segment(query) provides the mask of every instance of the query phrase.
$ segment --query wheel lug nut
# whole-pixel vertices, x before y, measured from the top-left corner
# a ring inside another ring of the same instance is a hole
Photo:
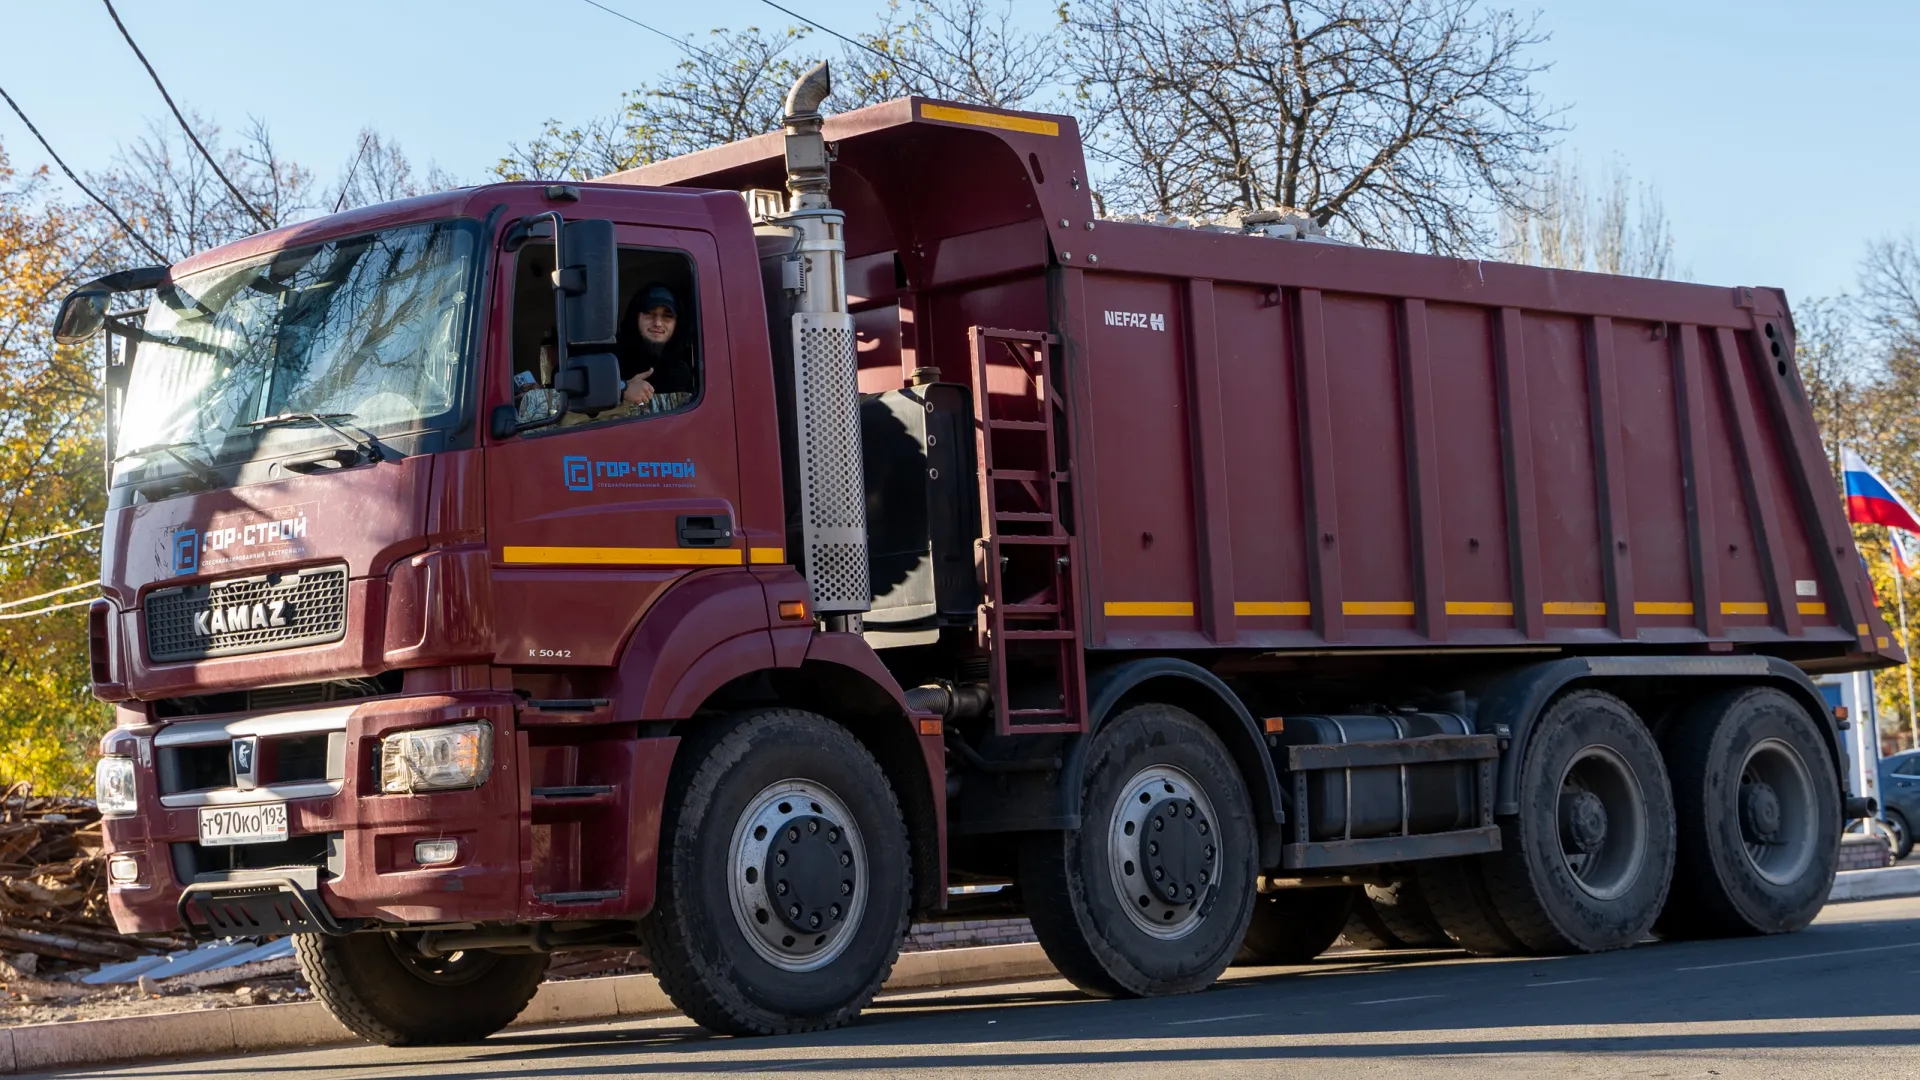
[[[1203,818],[1198,825],[1198,831],[1202,836],[1207,835],[1209,831],[1209,827],[1206,821]]]
[[[783,879],[778,882],[776,887],[777,895],[786,896],[790,890],[788,881]]]
[[[817,929],[821,926],[822,921],[821,916],[817,913],[810,915],[808,921],[810,928]]]
[[[1159,852],[1157,841],[1149,841],[1148,848],[1148,853],[1150,856],[1157,855]]]
[[[844,867],[850,866],[852,862],[852,858],[850,852],[843,852],[840,856],[840,864]]]
[[[1154,877],[1156,881],[1164,880],[1165,876],[1164,869],[1156,867],[1153,872]]]
[[[834,904],[829,906],[829,914],[833,919],[838,920],[841,918],[842,910],[838,904]]]
[[[838,829],[830,829],[827,834],[827,838],[828,842],[833,843],[839,842],[840,834]]]
[[[776,865],[783,866],[788,862],[786,852],[775,852],[775,861]]]
[[[851,894],[853,887],[851,882],[847,881],[843,881],[841,885],[841,892],[843,896],[847,896]]]
[[[791,843],[799,841],[799,834],[797,829],[789,828],[786,833],[787,840]]]
[[[813,834],[817,833],[819,829],[819,825],[818,821],[809,821],[807,826],[809,834]]]
[[[1153,822],[1153,826],[1156,831],[1164,831],[1164,820],[1156,817]]]

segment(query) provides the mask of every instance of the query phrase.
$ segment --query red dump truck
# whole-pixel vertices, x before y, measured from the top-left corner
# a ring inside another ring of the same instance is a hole
[[[115,918],[122,930],[294,936],[314,991],[352,1031],[389,1044],[483,1038],[520,1012],[556,950],[636,945],[689,1017],[723,1033],[797,1032],[848,1022],[884,981],[910,921],[1023,912],[1061,972],[1093,995],[1163,995],[1204,989],[1234,960],[1304,961],[1335,940],[1533,955],[1623,948],[1643,939],[1795,931],[1828,895],[1847,796],[1837,718],[1807,676],[1900,663],[1852,542],[1793,362],[1793,326],[1782,294],[1359,249],[1272,216],[1205,228],[1099,218],[1073,120],[911,98],[822,119],[823,69],[790,94],[784,131],[583,184],[499,183],[336,214],[84,286],[61,308],[64,341],[108,331],[112,472],[100,598],[89,611],[94,693],[117,707],[98,768]]]

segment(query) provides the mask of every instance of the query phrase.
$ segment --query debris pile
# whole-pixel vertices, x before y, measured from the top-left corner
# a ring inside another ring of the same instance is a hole
[[[132,959],[186,945],[185,935],[130,938],[116,932],[107,907],[105,861],[98,813],[91,799],[56,796],[34,796],[26,783],[15,783],[0,796],[0,951],[87,966]]]

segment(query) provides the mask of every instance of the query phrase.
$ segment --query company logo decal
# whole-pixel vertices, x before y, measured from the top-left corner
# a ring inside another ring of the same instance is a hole
[[[172,572],[176,575],[189,574],[197,570],[199,563],[199,531],[195,529],[178,530],[174,535],[172,546]]]
[[[1165,313],[1150,313],[1108,310],[1103,313],[1105,326],[1115,327],[1149,329],[1153,331],[1165,332]]]
[[[173,577],[255,563],[277,561],[306,556],[309,522],[306,504],[221,516],[202,527],[177,526],[165,539],[161,562]]]
[[[593,460],[583,456],[565,456],[561,460],[564,485],[568,490],[585,492],[601,488],[692,488],[696,477],[696,464],[690,459],[679,461],[613,461]]]

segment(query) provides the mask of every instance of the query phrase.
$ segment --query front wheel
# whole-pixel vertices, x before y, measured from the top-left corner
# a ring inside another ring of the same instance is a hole
[[[1080,829],[1034,834],[1020,849],[1020,880],[1035,934],[1051,962],[1075,985],[1096,997],[1155,996],[1198,991],[1213,983],[1243,945],[1253,907],[1256,871],[1252,803],[1234,761],[1218,737],[1191,713],[1168,705],[1144,704],[1130,709],[1104,724],[1094,736],[1086,768]]]
[[[773,708],[700,733],[681,748],[663,818],[656,907],[640,924],[649,959],[665,993],[695,1023],[725,1034],[788,1034],[840,1026],[859,1014],[887,978],[904,938],[910,907],[910,863],[904,818],[886,775],[870,752],[845,729],[816,714]]]
[[[429,957],[414,948],[410,935],[371,931],[342,937],[314,934],[295,935],[295,950],[302,973],[318,999],[341,1024],[365,1039],[388,1046],[445,1044],[479,1041],[505,1027],[525,1008],[544,977],[549,958],[542,954],[506,954],[476,950]]]
[[[1886,810],[1885,815],[1886,821],[1893,834],[1893,860],[1897,862],[1908,857],[1914,846],[1914,839],[1908,821],[1902,813],[1896,810]]]

